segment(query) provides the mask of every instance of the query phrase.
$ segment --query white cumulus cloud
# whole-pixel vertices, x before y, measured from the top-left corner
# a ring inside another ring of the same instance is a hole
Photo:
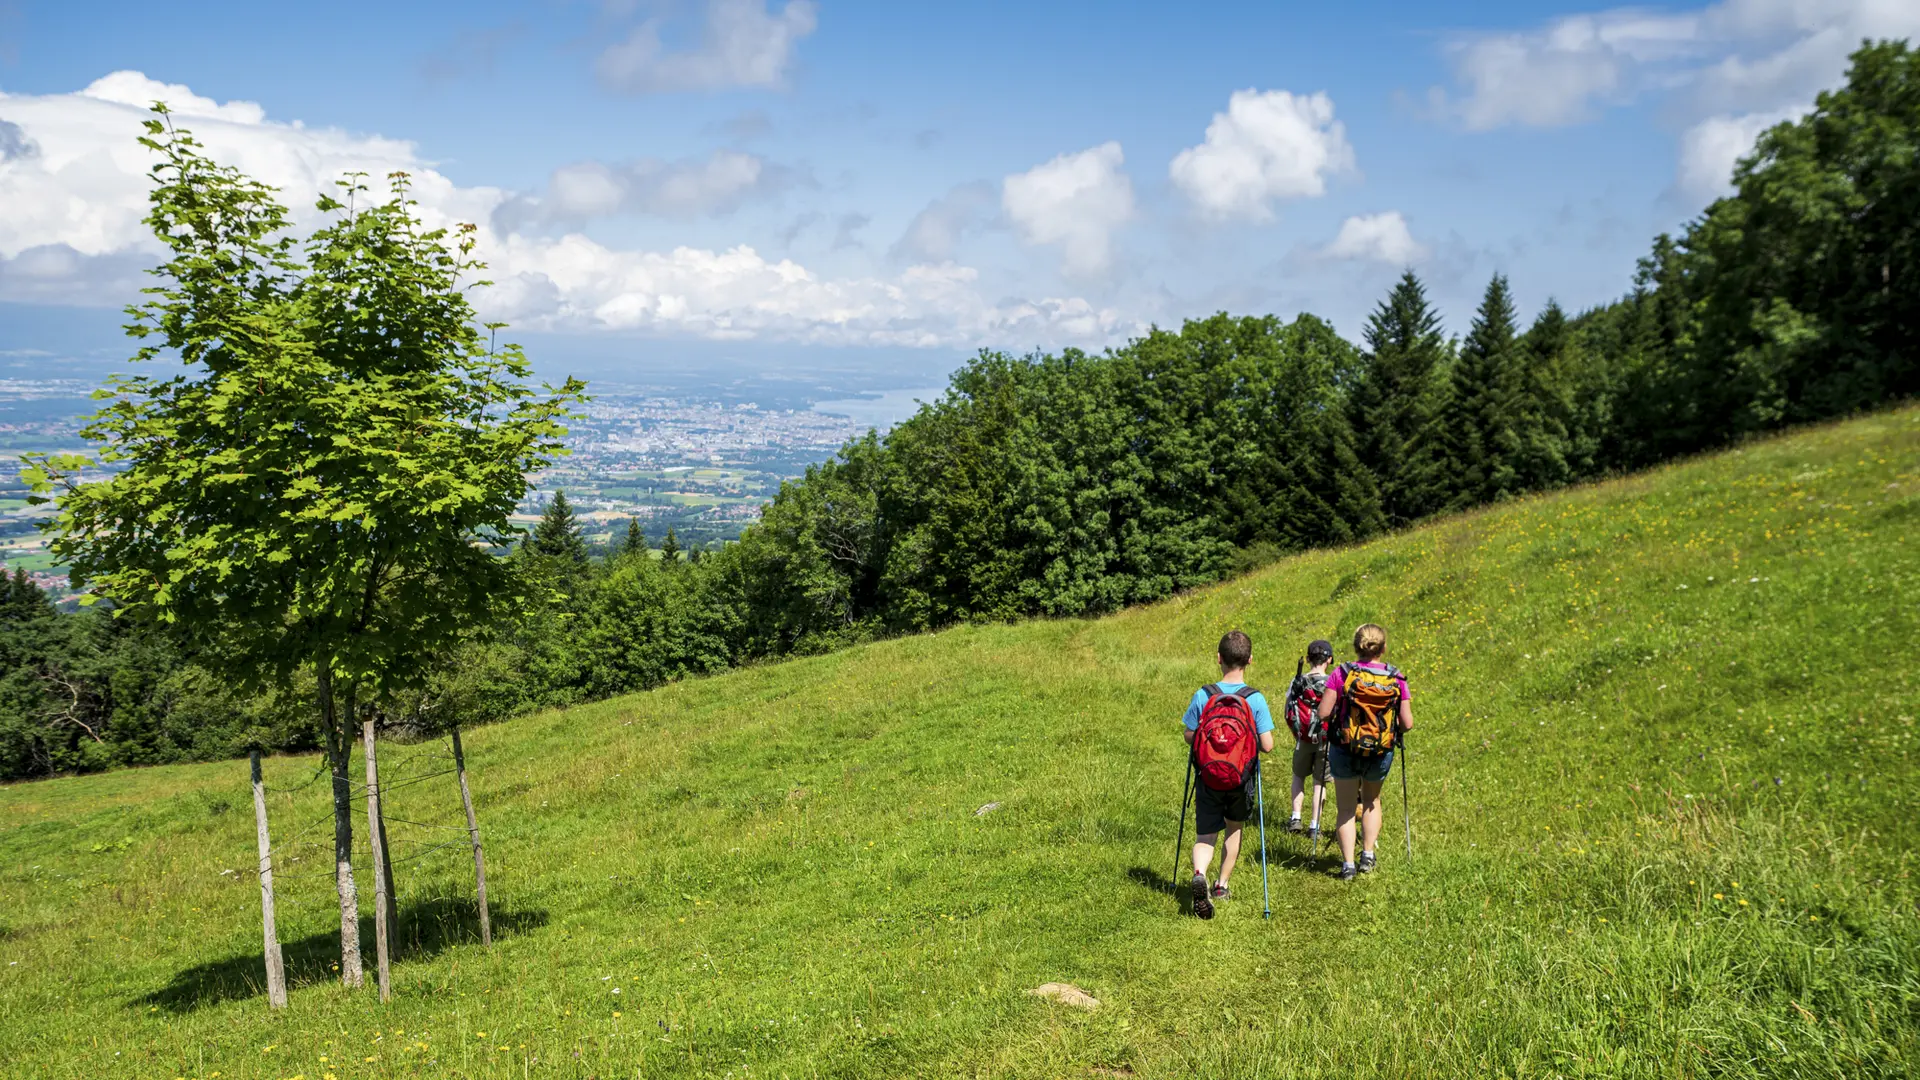
[[[1566,16],[1535,30],[1455,39],[1448,47],[1457,78],[1466,85],[1467,95],[1449,108],[1470,129],[1483,130],[1506,125],[1557,126],[1589,119],[1597,102],[1624,98],[1637,88],[1641,66],[1687,53],[1700,30],[1698,17],[1655,15],[1632,9]]]
[[[625,40],[606,49],[597,60],[597,72],[603,84],[611,88],[635,93],[784,87],[797,43],[812,33],[817,26],[817,5],[809,0],[788,0],[777,12],[768,10],[763,0],[707,0],[704,30],[697,48],[670,52],[661,40],[659,19],[650,19],[637,26]]]
[[[149,101],[166,100],[211,156],[277,188],[302,226],[318,221],[313,199],[344,173],[361,170],[377,180],[395,170],[410,172],[420,215],[433,226],[472,221],[494,287],[475,294],[484,314],[533,329],[644,330],[668,336],[753,337],[823,343],[933,346],[1103,344],[1141,329],[1112,310],[1073,296],[989,300],[975,269],[948,262],[887,274],[827,278],[790,259],[771,260],[744,243],[720,250],[686,247],[657,251],[616,248],[577,232],[553,237],[524,232],[499,212],[522,197],[499,188],[455,185],[405,141],[271,120],[252,102],[217,103],[133,72],[118,72],[72,94],[0,96],[0,300],[114,306],[135,300],[141,270],[162,258],[144,223],[152,155],[136,143]],[[684,185],[668,166],[561,170],[541,197],[583,218],[640,202],[660,208],[712,208],[715,189],[738,196],[750,171],[715,157],[722,183],[698,169]],[[861,217],[850,213],[838,225],[850,244]],[[1084,245],[1075,233],[1062,242]]]
[[[1446,48],[1462,93],[1455,97],[1436,87],[1431,96],[1444,112],[1475,131],[1508,125],[1555,126],[1589,120],[1604,106],[1628,103],[1650,94],[1675,94],[1695,114],[1760,114],[1810,100],[1815,92],[1838,81],[1849,54],[1863,39],[1920,35],[1920,4],[1907,0],[1722,0],[1692,13],[1669,14],[1629,6],[1561,16],[1531,29],[1455,36]]]
[[[1802,109],[1790,108],[1771,112],[1712,116],[1689,128],[1681,137],[1676,183],[1679,190],[1691,196],[1710,199],[1731,192],[1731,175],[1737,161],[1752,152],[1756,140],[1761,133],[1780,122],[1797,118]]]
[[[1414,239],[1402,214],[1397,210],[1369,215],[1348,217],[1343,223],[1336,237],[1322,252],[1327,258],[1376,261],[1397,266],[1405,266],[1423,259],[1428,251]]]
[[[1354,168],[1354,154],[1346,139],[1343,125],[1334,118],[1334,104],[1326,94],[1297,95],[1281,90],[1262,92],[1249,89],[1232,93],[1227,112],[1214,114],[1202,144],[1182,150],[1170,163],[1170,179],[1208,216],[1220,219],[1239,218],[1261,221],[1272,219],[1271,201],[1324,195],[1327,176]]]
[[[1003,180],[1001,203],[1006,218],[1029,245],[1060,245],[1064,272],[1082,276],[1104,273],[1112,261],[1112,234],[1134,216],[1134,201],[1131,183],[1123,169],[1124,155],[1120,143],[1111,141],[1080,152],[1063,154],[1026,172],[1010,175]]]

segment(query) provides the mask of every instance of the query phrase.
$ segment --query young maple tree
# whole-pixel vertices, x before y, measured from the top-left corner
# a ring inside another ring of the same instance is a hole
[[[273,189],[217,162],[157,104],[141,143],[158,156],[147,223],[170,253],[144,303],[129,308],[129,334],[143,343],[133,358],[163,369],[111,378],[83,434],[103,446],[96,463],[84,455],[34,456],[23,474],[43,501],[57,502],[51,547],[68,565],[85,603],[109,600],[117,617],[147,621],[178,640],[203,662],[247,685],[287,684],[302,667],[314,672],[322,734],[332,767],[344,982],[361,981],[348,766],[358,708],[416,683],[452,640],[494,620],[522,595],[511,564],[489,552],[490,544],[518,531],[508,517],[529,487],[527,477],[561,455],[570,406],[584,399],[583,382],[530,389],[531,366],[518,346],[493,347],[468,298],[475,227],[460,225],[456,235],[422,226],[403,173],[390,176],[391,197],[368,205],[358,175],[317,203],[329,221],[300,240]]]

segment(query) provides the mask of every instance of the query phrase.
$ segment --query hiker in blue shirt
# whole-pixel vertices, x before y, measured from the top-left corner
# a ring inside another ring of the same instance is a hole
[[[1273,752],[1273,720],[1265,696],[1245,685],[1245,670],[1251,659],[1251,640],[1243,631],[1233,630],[1220,639],[1217,656],[1221,679],[1195,692],[1184,715],[1184,738],[1193,752],[1198,781],[1195,785],[1196,838],[1192,851],[1192,912],[1202,919],[1212,918],[1215,902],[1230,898],[1230,878],[1237,859],[1243,826],[1254,810],[1256,754]],[[1219,834],[1225,831],[1218,881],[1209,890],[1207,875]],[[1243,719],[1250,714],[1254,731],[1246,732]],[[1208,738],[1201,738],[1204,724]]]

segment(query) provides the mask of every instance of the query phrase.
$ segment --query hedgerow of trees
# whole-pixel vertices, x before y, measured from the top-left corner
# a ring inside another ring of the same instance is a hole
[[[1416,274],[1404,273],[1350,344],[1319,318],[1213,315],[1103,353],[981,354],[955,374],[945,395],[885,435],[869,434],[785,486],[738,542],[694,562],[670,539],[655,549],[636,526],[606,555],[590,556],[563,498],[506,561],[533,599],[509,618],[447,646],[425,680],[381,704],[383,722],[420,731],[645,688],[738,664],[968,621],[1101,613],[1167,596],[1300,549],[1357,541],[1423,518],[1657,463],[1787,425],[1856,413],[1920,391],[1920,57],[1903,42],[1862,46],[1843,87],[1821,95],[1808,116],[1767,130],[1733,173],[1733,190],[1675,235],[1657,237],[1622,300],[1571,316],[1552,303],[1525,319],[1504,276],[1494,274],[1464,335],[1449,336]],[[226,696],[179,656],[86,614],[55,617],[39,601],[0,605],[0,768],[7,776],[229,752],[244,731],[296,748],[314,739],[281,703],[298,685],[265,702]]]

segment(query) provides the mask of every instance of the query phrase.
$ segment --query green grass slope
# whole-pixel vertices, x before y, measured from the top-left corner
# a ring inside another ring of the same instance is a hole
[[[469,760],[488,852],[496,944],[476,943],[457,792],[433,745],[385,749],[404,938],[391,1005],[333,983],[325,792],[308,758],[269,762],[276,835],[282,839],[281,925],[295,984],[290,1009],[273,1014],[260,991],[258,900],[245,763],[156,768],[0,788],[0,1074],[42,1077],[359,1077],[1806,1076],[1912,1075],[1920,1065],[1920,941],[1914,880],[1920,598],[1920,411],[1906,408],[1614,482],[1490,509],[1349,550],[1309,554],[1194,595],[1106,619],[971,627],[740,672],[469,733]],[[1273,920],[1260,919],[1258,866],[1243,864],[1234,898],[1210,924],[1182,917],[1167,890],[1184,761],[1175,721],[1225,628],[1244,626],[1256,641],[1253,681],[1279,691],[1310,636],[1342,640],[1364,619],[1384,623],[1417,694],[1412,779],[1415,861],[1404,858],[1396,779],[1379,873],[1342,886],[1289,837],[1271,837]],[[1026,995],[1047,981],[1075,982],[1104,1003],[1085,1013]]]

